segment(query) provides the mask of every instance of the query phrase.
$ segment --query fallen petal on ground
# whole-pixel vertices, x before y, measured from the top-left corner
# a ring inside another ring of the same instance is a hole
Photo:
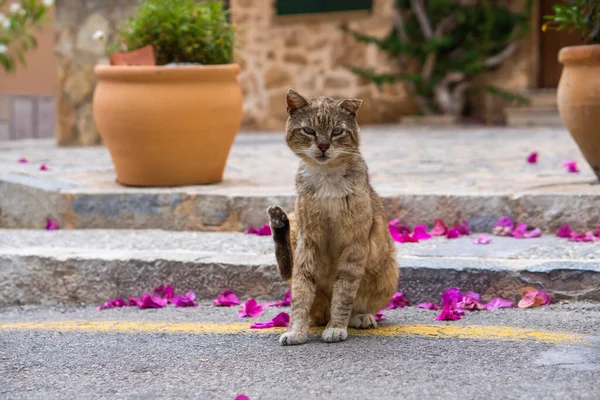
[[[213,303],[217,306],[223,306],[228,307],[241,304],[240,303],[238,298],[233,292],[229,290],[225,290],[217,296],[218,297],[213,300]]]
[[[414,231],[413,238],[415,238],[418,240],[426,240],[432,238],[430,237],[432,236],[427,233],[427,228],[425,224],[420,224],[415,226]]]
[[[287,313],[283,312],[275,316],[271,321],[263,322],[259,322],[255,323],[250,326],[251,329],[263,329],[277,327],[285,327],[289,326],[290,317]]]
[[[496,222],[493,229],[493,234],[497,236],[509,236],[512,234],[514,227],[514,223],[512,219],[508,216],[504,216],[499,219]]]
[[[568,160],[570,161],[563,162],[562,165],[564,167],[567,169],[567,172],[572,173],[578,173],[580,172],[578,169],[576,161],[572,160]]]
[[[291,306],[291,291],[287,291],[282,301],[274,302],[269,302],[263,303],[260,305],[264,308],[275,306],[276,307],[284,307]]]
[[[532,152],[527,158],[527,162],[531,164],[533,164],[537,163],[538,156],[538,152]]]
[[[489,244],[492,242],[492,238],[490,236],[483,234],[484,235],[480,235],[477,239],[473,241],[473,244]]]
[[[262,307],[253,297],[241,305],[237,316],[241,318],[246,317],[254,317],[262,315],[263,311]]]
[[[404,296],[402,292],[396,292],[392,297],[392,298],[386,309],[392,309],[401,308],[409,305],[409,299]]]
[[[54,219],[47,219],[46,228],[44,229],[49,230],[56,230],[59,228],[58,221]]]
[[[560,227],[557,231],[557,236],[563,238],[569,238],[572,236],[573,232],[572,228],[568,224]]]
[[[126,302],[121,298],[117,298],[117,299],[110,300],[97,307],[98,310],[115,308],[122,307],[126,306]]]
[[[184,295],[180,295],[176,297],[173,301],[173,304],[177,307],[194,307],[198,306],[198,303],[194,301],[196,297],[195,293],[193,291],[189,291]]]
[[[490,311],[493,310],[501,308],[510,308],[514,307],[514,303],[511,301],[500,298],[495,298],[485,305],[485,309]]]
[[[446,236],[449,239],[459,238],[461,235],[458,229],[454,228],[451,228],[447,231]]]
[[[140,297],[140,308],[144,309],[153,308],[162,308],[166,307],[167,303],[167,300],[165,299],[158,298],[148,293],[144,294]]]
[[[529,286],[530,287],[521,288],[521,293],[522,297],[518,304],[518,308],[527,308],[541,306],[551,304],[552,298],[545,292],[537,289]]]
[[[47,165],[43,163],[43,164],[40,165],[39,170],[42,171],[48,171],[49,169]]]
[[[174,296],[174,290],[172,286],[170,285],[160,285],[154,288],[154,296],[163,299],[167,301],[167,303],[171,302]]]
[[[386,318],[384,312],[381,310],[377,312],[374,317],[376,322],[384,319]]]
[[[441,308],[441,306],[431,302],[424,302],[419,304],[418,303],[417,308],[419,308],[433,310],[440,310]]]
[[[18,159],[18,163],[24,164],[29,162],[27,158],[23,157]]]
[[[442,236],[446,234],[448,230],[448,229],[443,220],[437,218],[434,222],[434,226],[432,230],[428,233],[432,236]]]
[[[251,226],[243,233],[248,234],[252,234],[260,236],[269,236],[272,234],[270,226],[266,224],[259,228],[255,228],[254,226]]]

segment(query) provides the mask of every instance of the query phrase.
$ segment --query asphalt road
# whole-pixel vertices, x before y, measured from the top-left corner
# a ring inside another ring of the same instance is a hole
[[[272,330],[247,332],[244,327],[254,320],[268,320],[283,309],[268,309],[266,315],[250,320],[237,318],[237,308],[215,308],[204,302],[199,308],[150,310],[122,309],[98,311],[91,307],[71,308],[32,307],[0,309],[0,399],[233,399],[242,392],[252,399],[583,399],[600,399],[600,305],[589,303],[562,304],[530,310],[503,310],[469,313],[459,322],[435,322],[436,312],[411,307],[386,312],[387,318],[381,328],[362,336],[351,333],[348,341],[336,344],[324,344],[315,333],[305,346],[283,347],[277,343],[278,333]]]

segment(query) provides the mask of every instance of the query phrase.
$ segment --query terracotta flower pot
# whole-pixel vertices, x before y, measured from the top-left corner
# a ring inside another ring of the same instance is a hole
[[[95,73],[99,79],[93,99],[93,110],[97,126],[104,143],[109,149],[119,182],[125,185],[138,186],[176,186],[214,183],[221,181],[227,158],[242,119],[242,94],[237,78],[240,68],[237,64],[224,65],[167,67],[159,66],[95,66]]]
[[[562,48],[559,53],[559,60],[563,65],[563,69],[557,92],[559,112],[564,123],[587,160],[600,180],[600,45],[585,45],[583,46],[574,46]]]

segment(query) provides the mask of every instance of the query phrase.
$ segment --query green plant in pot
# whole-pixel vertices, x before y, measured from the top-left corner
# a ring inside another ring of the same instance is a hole
[[[588,45],[563,47],[559,52],[558,59],[563,64],[563,68],[557,92],[558,107],[562,120],[600,181],[600,27],[600,2],[596,0],[567,0],[560,4],[554,5],[554,14],[543,17],[547,22],[543,26],[542,30],[551,29],[579,31]]]
[[[126,185],[139,186],[176,186],[215,183],[221,181],[227,158],[242,119],[242,93],[236,78],[241,68],[232,61],[235,44],[235,31],[220,1],[170,0],[146,0],[141,2],[134,16],[127,20],[108,45],[111,65],[98,65],[95,69],[98,80],[93,99],[93,109],[97,126],[104,143],[109,149],[119,182]],[[104,32],[96,32],[96,39],[104,39]]]

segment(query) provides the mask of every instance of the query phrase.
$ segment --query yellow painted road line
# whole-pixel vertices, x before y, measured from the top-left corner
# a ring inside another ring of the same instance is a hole
[[[167,333],[174,334],[178,333],[199,334],[281,334],[286,328],[258,329],[249,329],[249,323],[226,323],[220,324],[208,322],[161,322],[139,321],[49,321],[47,322],[16,322],[0,324],[0,331],[48,331],[81,332],[134,333]],[[466,339],[520,341],[531,341],[558,344],[591,344],[590,339],[578,334],[565,332],[539,331],[517,327],[503,326],[491,326],[436,324],[437,325],[415,324],[411,325],[384,325],[372,330],[362,330],[350,329],[349,334],[357,336],[374,336],[387,337],[416,336],[443,339],[453,338]],[[317,334],[321,332],[323,328],[313,328],[310,333]]]

